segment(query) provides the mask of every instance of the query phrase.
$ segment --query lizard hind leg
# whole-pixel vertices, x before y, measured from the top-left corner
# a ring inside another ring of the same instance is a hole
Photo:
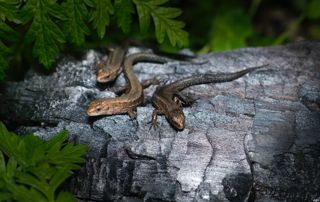
[[[174,93],[173,101],[181,107],[182,106],[191,106],[197,99],[198,101],[198,98],[194,98],[190,96],[184,95],[180,93],[176,93],[175,95]]]

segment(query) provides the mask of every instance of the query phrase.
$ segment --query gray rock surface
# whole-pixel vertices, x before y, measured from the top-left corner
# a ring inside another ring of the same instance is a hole
[[[81,201],[230,201],[320,201],[320,42],[306,42],[283,46],[260,48],[246,48],[233,51],[203,55],[198,57],[199,61],[208,60],[208,63],[200,65],[184,65],[174,62],[163,65],[146,63],[138,63],[134,69],[141,80],[156,77],[170,82],[193,74],[212,72],[231,72],[268,63],[269,67],[257,71],[231,82],[226,83],[192,86],[183,92],[198,99],[191,107],[183,109],[186,116],[186,128],[182,131],[176,131],[167,122],[163,116],[159,117],[159,129],[149,131],[149,123],[153,109],[149,101],[137,109],[137,120],[132,120],[126,115],[107,116],[96,118],[88,117],[85,112],[89,102],[96,98],[116,96],[111,91],[102,91],[103,87],[96,84],[94,64],[103,56],[95,51],[88,51],[81,61],[68,57],[61,59],[52,75],[44,75],[30,70],[22,82],[7,82],[1,86],[0,118],[9,126],[21,134],[33,132],[47,140],[63,129],[67,129],[75,142],[88,144],[90,149],[86,157],[87,161],[83,168],[67,182],[66,187]],[[150,99],[156,86],[152,86],[144,91],[146,100]],[[125,82],[122,75],[114,85],[120,85]]]

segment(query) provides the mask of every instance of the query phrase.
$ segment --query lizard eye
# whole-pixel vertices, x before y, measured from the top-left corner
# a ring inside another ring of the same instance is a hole
[[[181,103],[181,101],[178,97],[174,96],[173,99],[174,103],[180,105]]]
[[[97,112],[101,111],[101,107],[97,107],[96,110]]]

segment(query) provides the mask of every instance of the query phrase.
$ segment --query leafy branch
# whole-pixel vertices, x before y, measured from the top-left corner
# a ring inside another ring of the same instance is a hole
[[[94,26],[97,30],[99,37],[102,38],[104,37],[105,33],[106,26],[108,26],[110,22],[110,14],[111,16],[114,12],[114,9],[112,4],[110,0],[92,0],[92,2],[90,5],[95,9],[91,12],[91,16],[90,21],[92,21]]]
[[[55,60],[67,41],[77,46],[81,46],[88,42],[87,36],[92,35],[95,31],[101,40],[106,36],[107,28],[114,20],[124,33],[129,33],[136,13],[139,17],[141,31],[145,31],[149,28],[151,16],[155,26],[155,34],[159,43],[163,43],[166,35],[173,46],[186,46],[188,42],[188,33],[183,30],[184,23],[174,19],[181,14],[181,10],[174,8],[162,7],[169,0],[63,0],[30,0],[26,1],[12,0],[0,0],[0,49],[0,80],[3,79],[5,67],[8,67],[8,61],[4,60],[17,45],[13,43],[4,43],[9,41],[17,42],[17,39],[23,39],[28,43],[33,45],[32,53],[45,68],[49,69]],[[16,33],[12,27],[22,27],[21,32]],[[11,36],[10,41],[7,36]]]
[[[117,23],[124,33],[128,33],[130,30],[130,26],[132,22],[132,14],[136,13],[135,12],[132,1],[128,0],[116,0],[115,3],[115,14],[117,19]]]
[[[79,164],[85,163],[83,157],[87,149],[87,145],[75,145],[67,143],[68,137],[68,133],[63,131],[49,141],[45,141],[34,135],[27,135],[23,137],[20,137],[13,133],[8,131],[0,121],[0,201],[10,201],[14,200],[21,201],[75,201],[71,193],[65,192],[57,192],[58,188],[66,179],[72,175],[72,171],[80,168]],[[8,157],[4,158],[4,153]]]
[[[90,31],[88,27],[84,21],[88,20],[89,13],[87,8],[84,3],[80,3],[84,1],[81,0],[68,0],[62,4],[62,8],[67,11],[66,14],[67,19],[66,20],[64,25],[64,29],[66,34],[71,42],[77,45],[79,45],[84,44],[86,35],[89,35]]]
[[[16,32],[9,26],[5,23],[5,21],[9,21],[17,23],[19,23],[19,21],[17,18],[17,12],[16,7],[20,1],[16,0],[9,0],[7,1],[0,1],[0,81],[4,79],[5,75],[5,71],[8,67],[8,62],[6,59],[11,51],[4,43],[3,40],[11,41],[15,41],[18,37]]]
[[[172,20],[180,15],[181,15],[181,10],[176,8],[160,7],[160,6],[169,0],[155,0],[151,1],[139,0],[132,0],[136,4],[140,22],[140,29],[144,32],[146,32],[150,24],[150,15],[154,21],[157,40],[161,43],[164,41],[165,35],[167,35],[172,45],[181,47],[187,45],[188,39],[188,33],[185,31],[183,29],[185,25],[182,21]]]
[[[34,42],[34,46],[33,51],[34,56],[38,57],[40,62],[47,68],[54,62],[55,58],[59,52],[59,46],[65,42],[65,36],[58,25],[54,21],[53,19],[65,20],[66,18],[63,12],[61,12],[62,8],[55,1],[39,0],[29,0],[26,4],[21,11],[25,19],[25,23],[32,21],[31,25],[26,35],[26,42]]]

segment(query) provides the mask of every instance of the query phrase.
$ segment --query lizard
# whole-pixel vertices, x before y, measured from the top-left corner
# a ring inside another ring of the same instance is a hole
[[[187,101],[178,93],[188,87],[195,85],[213,83],[219,83],[232,81],[243,76],[248,73],[266,66],[268,65],[263,65],[261,66],[253,67],[240,71],[232,73],[200,74],[184,78],[176,81],[170,84],[165,85],[157,87],[157,88],[151,99],[152,103],[155,108],[152,114],[151,125],[150,130],[152,127],[157,128],[157,114],[163,114],[170,124],[175,128],[179,130],[183,130],[185,126],[185,116],[182,110],[181,104]]]
[[[130,40],[126,40],[123,45],[117,47],[113,50],[111,52],[107,59],[108,60],[104,60],[97,65],[98,70],[96,74],[96,80],[100,83],[106,83],[114,81],[119,75],[122,71],[123,62],[126,54],[127,53],[127,49],[130,43],[134,43]],[[174,57],[179,60],[185,60],[192,59],[195,57],[193,56],[184,55],[176,54],[168,54],[164,55],[164,53],[160,52],[162,54],[166,57],[168,57],[165,55],[171,56],[169,57]],[[197,64],[202,64],[200,63],[194,63]],[[149,82],[151,81],[146,81]]]
[[[97,65],[98,66],[98,70],[96,76],[96,80],[101,83],[108,83],[114,81],[119,75],[122,72],[123,68],[122,69],[123,61],[127,52],[127,48],[130,43],[133,43],[132,40],[126,40],[123,44],[123,45],[117,47],[113,50],[111,51],[109,56],[107,60],[104,60]],[[148,79],[141,82],[143,89],[147,88],[151,85],[155,85],[159,84],[159,80],[154,78],[152,79]],[[127,90],[128,89],[128,85],[123,86],[115,87],[109,89],[117,94],[121,94]]]
[[[118,95],[120,95],[124,93],[129,90],[129,86],[130,85],[126,84],[123,86],[116,86],[105,89],[111,91]],[[142,88],[145,89],[152,85],[159,85],[160,83],[160,81],[156,78],[151,78],[153,79],[149,79],[143,80],[141,82]]]
[[[101,83],[107,83],[115,80],[121,72],[122,70],[122,66],[127,50],[127,43],[124,44],[126,45],[119,46],[114,49],[109,55],[107,59],[108,60],[104,60],[97,65],[98,69],[96,76],[96,80]]]
[[[134,112],[137,106],[138,106],[142,103],[144,98],[143,93],[143,89],[141,84],[136,75],[134,74],[132,66],[137,62],[142,61],[161,63],[167,63],[165,62],[175,61],[175,60],[163,57],[148,53],[136,53],[130,55],[125,58],[124,65],[124,74],[128,81],[129,87],[126,94],[115,98],[104,98],[95,100],[90,103],[87,110],[87,114],[90,116],[108,115],[129,113],[130,118],[134,118],[136,115]]]

